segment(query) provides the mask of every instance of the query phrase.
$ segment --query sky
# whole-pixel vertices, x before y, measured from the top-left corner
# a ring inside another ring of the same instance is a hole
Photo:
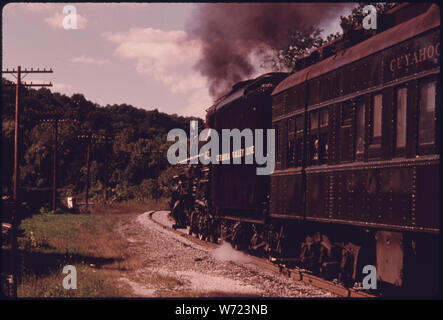
[[[37,82],[53,82],[53,87],[49,90],[70,96],[75,93],[81,93],[88,99],[103,106],[124,103],[148,110],[157,109],[162,112],[187,116],[198,116],[204,118],[205,110],[211,106],[213,100],[209,94],[207,80],[194,67],[201,54],[200,46],[198,42],[187,37],[186,26],[192,17],[192,13],[199,4],[194,3],[68,3],[74,6],[76,11],[77,29],[64,29],[63,24],[65,17],[73,12],[63,10],[67,3],[11,3],[3,7],[2,18],[2,69],[15,68],[20,65],[24,68],[53,68],[54,74],[30,74],[23,80]],[[325,34],[341,31],[337,20],[326,26],[322,26]],[[7,79],[14,80],[11,76],[4,75]]]

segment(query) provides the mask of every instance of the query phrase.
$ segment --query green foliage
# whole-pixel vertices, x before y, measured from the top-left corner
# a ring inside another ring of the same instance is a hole
[[[347,16],[340,16],[340,25],[344,33],[346,33],[351,30],[356,29],[362,26],[362,24],[364,17],[363,12],[363,8],[367,5],[373,5],[376,9],[378,15],[383,13],[392,8],[397,4],[393,3],[372,2],[360,2],[357,6],[353,8],[352,13]]]
[[[59,241],[64,241],[69,242],[76,238],[78,230],[82,224],[93,220],[94,218],[89,215],[81,215],[79,214],[75,215],[64,213],[55,215],[45,211],[42,215],[35,215],[29,218],[22,220],[20,227],[23,231],[25,237],[29,237],[33,233],[38,239],[55,238]]]
[[[114,297],[131,295],[130,291],[119,283],[122,271],[128,268],[129,262],[123,260],[126,256],[126,241],[115,231],[116,215],[92,214],[52,214],[47,213],[22,220],[20,227],[23,231],[23,237],[19,238],[17,271],[20,275],[18,286],[18,297],[57,297],[61,298],[80,297]],[[73,265],[77,269],[77,290],[65,290],[62,285],[63,278],[67,275],[62,273],[63,267],[67,265]],[[4,247],[1,249],[8,250],[8,248]]]
[[[381,14],[394,7],[396,3],[375,3],[371,2],[365,3],[362,2],[353,8],[351,13],[347,16],[340,16],[340,25],[343,31],[342,33],[329,34],[324,40],[321,36],[322,30],[314,26],[310,26],[294,30],[290,29],[287,34],[286,41],[280,48],[264,48],[258,53],[263,57],[262,62],[263,67],[276,71],[294,72],[297,71],[296,66],[296,61],[307,56],[318,48],[343,36],[347,36],[348,32],[361,27],[364,16],[363,13],[363,7],[367,5],[372,5],[377,9],[377,14]]]
[[[287,33],[286,42],[279,48],[263,49],[263,52],[259,52],[263,58],[262,66],[276,71],[291,72],[296,71],[295,62],[299,59],[308,55],[315,49],[324,44],[324,41],[320,35],[322,30],[312,26],[294,30],[290,29]]]
[[[321,36],[322,30],[312,26],[293,30],[288,30],[286,43],[280,48],[273,48],[270,53],[264,55],[264,60],[263,65],[277,71],[288,71],[292,72],[296,71],[296,67],[295,62],[299,59],[309,55],[311,52],[325,43]]]
[[[172,179],[173,181],[173,176],[177,174],[176,169],[176,168],[172,167],[169,167],[160,174],[158,179],[159,187],[161,194],[166,197],[170,197],[171,195],[171,190],[170,186]]]
[[[161,196],[161,192],[159,188],[159,185],[156,179],[146,179],[141,182],[140,186],[140,190],[142,195],[150,195],[154,199],[159,199]]]
[[[38,90],[23,88],[21,98],[22,107],[20,132],[21,136],[20,147],[20,186],[28,190],[25,199],[38,188],[40,193],[33,201],[41,201],[37,208],[47,204],[51,198],[49,189],[52,185],[53,129],[53,124],[39,121],[39,113],[54,111],[62,113],[63,117],[71,120],[59,124],[57,163],[58,168],[57,175],[60,198],[68,195],[84,196],[86,178],[86,157],[87,143],[77,137],[86,133],[105,134],[112,136],[108,144],[101,141],[94,142],[91,147],[90,170],[90,198],[99,201],[103,198],[103,189],[105,181],[105,154],[108,160],[108,182],[111,199],[118,200],[156,198],[167,195],[168,192],[158,180],[162,173],[170,167],[165,154],[171,143],[166,140],[169,129],[180,128],[188,132],[190,120],[198,120],[201,128],[204,121],[194,117],[184,117],[162,113],[156,109],[147,111],[126,104],[101,106],[88,100],[81,94],[75,94],[70,97],[56,93],[44,88]],[[15,88],[3,86],[2,91],[2,194],[10,194],[12,189],[15,101]],[[4,83],[9,82],[3,78]]]

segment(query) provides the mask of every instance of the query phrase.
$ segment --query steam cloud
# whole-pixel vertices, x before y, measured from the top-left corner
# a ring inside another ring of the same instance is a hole
[[[353,7],[351,3],[225,3],[219,4],[211,3],[198,5],[188,26],[188,31],[191,37],[195,37],[202,41],[202,57],[195,66],[198,71],[208,79],[210,94],[214,99],[228,91],[234,83],[244,80],[255,72],[258,66],[251,58],[251,54],[262,48],[274,48],[279,49],[283,47],[289,30],[294,30],[308,26],[319,26],[338,18],[345,8]]]
[[[229,242],[227,242],[223,241],[220,246],[215,249],[214,249],[209,253],[216,259],[222,261],[230,261],[240,263],[246,263],[250,262],[250,258],[247,255],[240,251],[235,250]]]

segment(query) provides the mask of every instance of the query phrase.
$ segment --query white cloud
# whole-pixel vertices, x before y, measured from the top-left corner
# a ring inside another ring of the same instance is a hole
[[[81,63],[88,64],[103,65],[109,63],[109,60],[107,59],[97,59],[83,55],[80,56],[76,57],[75,57],[71,59],[72,62],[76,62]]]
[[[49,3],[23,3],[19,4],[25,6],[23,7],[31,11],[38,12],[44,11],[48,11],[56,9],[59,7],[59,4]]]
[[[52,83],[52,85],[51,89],[54,91],[55,91],[59,92],[73,89],[72,85],[63,83]]]
[[[3,18],[11,16],[15,18],[19,15],[26,11],[32,12],[32,14],[46,13],[56,9],[58,5],[57,4],[41,3],[11,3],[6,4],[3,8]]]
[[[57,92],[63,94],[65,94],[69,96],[73,94],[75,90],[75,89],[72,85],[60,82],[52,82],[52,87],[47,88],[49,89],[53,92]]]
[[[185,112],[189,115],[198,113],[200,115],[205,114],[201,111],[210,106],[212,100],[209,97],[206,80],[201,74],[192,68],[198,60],[201,54],[201,48],[200,43],[196,40],[190,40],[185,31],[165,31],[157,29],[147,28],[132,28],[128,32],[108,33],[104,34],[105,38],[112,42],[118,44],[114,54],[120,57],[128,59],[134,59],[136,63],[136,71],[141,74],[149,75],[160,81],[170,89],[172,93],[183,94],[188,98],[180,112],[181,113]]]
[[[197,116],[201,117],[205,120],[205,110],[209,108],[213,104],[213,100],[208,93],[208,89],[205,87],[193,91],[189,96],[187,102],[184,106],[180,111],[181,114],[188,116]]]
[[[46,23],[50,26],[55,28],[59,28],[63,29],[63,22],[64,18],[68,15],[61,14],[63,13],[56,12],[51,16],[45,19]],[[77,28],[80,29],[85,29],[87,24],[87,19],[83,16],[77,13],[76,15],[77,21]]]

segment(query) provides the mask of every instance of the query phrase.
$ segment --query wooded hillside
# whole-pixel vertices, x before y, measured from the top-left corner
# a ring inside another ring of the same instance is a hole
[[[172,172],[166,157],[167,149],[171,143],[166,140],[168,131],[173,128],[180,128],[189,131],[189,122],[194,119],[199,120],[199,126],[203,127],[203,119],[164,114],[156,109],[148,111],[125,104],[101,106],[88,100],[81,94],[75,94],[70,97],[43,88],[39,90],[23,88],[21,92],[21,108],[20,175],[20,192],[24,195],[36,189],[43,189],[52,187],[53,127],[53,122],[41,122],[42,114],[53,111],[61,113],[67,122],[59,122],[58,137],[58,150],[57,154],[59,199],[69,194],[77,196],[84,192],[86,177],[86,163],[87,143],[85,139],[79,139],[78,136],[90,133],[101,135],[106,134],[112,137],[108,145],[108,171],[109,189],[108,196],[110,200],[142,199],[148,197],[156,198],[168,195],[168,186]],[[13,169],[14,143],[15,87],[2,86],[2,195],[11,194]],[[105,171],[105,144],[102,139],[92,143],[90,165],[91,200],[100,200],[103,195],[103,187]],[[3,78],[3,84],[9,82]]]

